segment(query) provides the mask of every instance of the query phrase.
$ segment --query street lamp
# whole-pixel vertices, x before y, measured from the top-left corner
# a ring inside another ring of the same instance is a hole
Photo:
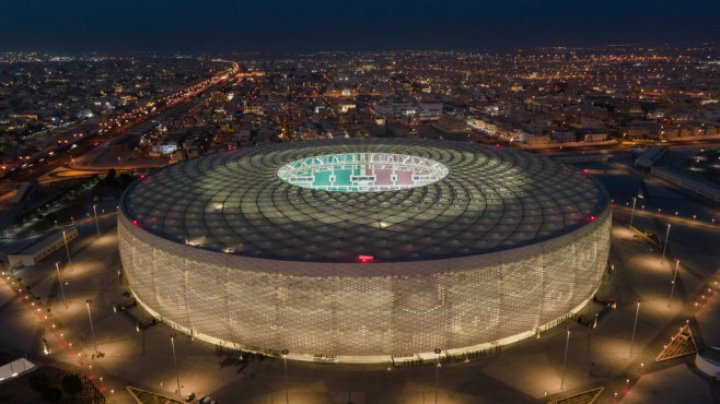
[[[70,267],[70,271],[73,272],[73,268],[70,255],[67,239],[66,232],[67,231],[63,230],[62,233],[65,247],[68,261],[68,266]]]
[[[670,307],[674,294],[674,290],[675,288],[677,275],[679,267],[680,261],[679,259],[676,259],[676,265],[674,271],[673,278],[671,282],[671,292],[668,304],[668,307]]]
[[[436,370],[435,379],[435,404],[439,403],[438,402],[438,395],[439,391],[438,390],[439,374],[439,370],[441,366],[440,361],[440,357],[442,350],[439,348],[435,348],[434,352],[437,356]]]
[[[286,404],[290,403],[289,402],[289,390],[288,383],[287,362],[287,355],[289,354],[289,350],[285,349],[284,348],[281,352],[283,360],[284,374],[284,382],[285,388]]]
[[[58,282],[62,298],[66,309],[68,309],[68,306],[63,286],[59,268],[59,262],[55,262],[55,265],[57,273]]]
[[[668,223],[667,226],[666,232],[665,241],[663,245],[662,256],[664,261],[667,245],[668,243],[670,230],[671,228],[671,224]]]
[[[630,355],[631,357],[633,353],[634,343],[636,331],[638,319],[640,307],[640,301],[639,298],[636,304],[636,311],[633,326],[631,341],[630,351]]]
[[[90,303],[92,303],[92,299],[87,299],[86,302],[86,307],[90,324],[93,341],[95,353],[96,357],[98,353],[98,352],[95,333],[92,319],[90,307]]]
[[[561,378],[560,391],[564,390],[564,384],[568,354],[569,348],[569,343],[571,331],[570,327],[566,328],[566,342],[564,354],[563,364]]]
[[[170,339],[172,350],[174,366],[176,373],[177,394],[181,396],[181,388],[179,378],[179,372],[177,364],[175,347],[175,343],[174,343],[176,336],[176,334],[171,334]]]
[[[98,237],[100,237],[101,236],[98,219],[97,214],[97,205],[95,204],[93,204],[94,220],[95,218],[96,229]]]

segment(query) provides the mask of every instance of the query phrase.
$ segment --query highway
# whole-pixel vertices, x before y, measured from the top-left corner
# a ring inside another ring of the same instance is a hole
[[[101,144],[106,143],[126,133],[137,126],[152,119],[156,119],[165,114],[172,114],[189,101],[212,88],[223,85],[233,79],[233,75],[239,71],[239,63],[222,59],[213,61],[232,64],[230,68],[221,72],[210,78],[194,84],[182,90],[158,100],[146,103],[144,107],[141,107],[117,117],[113,117],[101,122],[88,122],[66,129],[52,136],[58,139],[78,139],[71,143],[61,143],[51,151],[46,150],[31,157],[24,163],[28,165],[26,169],[19,169],[7,174],[0,185],[0,192],[6,192],[15,188],[17,183],[38,178],[68,163],[71,158],[76,158],[90,151]],[[71,135],[83,132],[81,137]]]
[[[559,155],[568,154],[572,155],[579,154],[604,154],[625,152],[629,152],[641,148],[645,148],[657,145],[666,146],[672,149],[677,148],[684,148],[688,147],[695,148],[710,147],[720,145],[720,139],[709,139],[705,140],[694,140],[684,141],[662,142],[625,143],[608,147],[588,146],[568,148],[551,148],[528,150],[526,151],[547,155]]]
[[[70,163],[71,159],[78,159],[99,147],[106,147],[111,141],[146,122],[183,111],[188,103],[203,93],[213,88],[224,85],[233,80],[240,67],[237,62],[226,60],[213,60],[217,62],[228,63],[232,66],[227,69],[177,92],[128,113],[101,121],[92,120],[54,134],[52,138],[60,140],[69,138],[75,141],[61,142],[51,150],[46,150],[33,156],[26,156],[26,169],[18,169],[8,173],[1,177],[0,186],[0,213],[6,213],[10,207],[9,203],[20,182],[35,180],[41,182],[54,181],[50,174],[63,168]],[[72,136],[82,131],[83,136]]]

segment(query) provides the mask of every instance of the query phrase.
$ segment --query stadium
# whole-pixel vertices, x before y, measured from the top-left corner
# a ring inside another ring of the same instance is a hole
[[[167,167],[132,184],[122,198],[118,223],[119,246],[124,273],[133,296],[148,313],[179,331],[216,345],[277,355],[284,351],[290,359],[374,363],[403,359],[468,354],[534,336],[562,322],[580,310],[596,292],[608,262],[611,216],[607,193],[586,174],[542,156],[480,144],[400,139],[346,139],[270,145],[196,158]]]

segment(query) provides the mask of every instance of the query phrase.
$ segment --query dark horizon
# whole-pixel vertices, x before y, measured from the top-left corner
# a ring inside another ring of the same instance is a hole
[[[620,0],[575,2],[570,0],[514,0],[448,1],[443,4],[427,0],[383,2],[377,0],[333,2],[325,0],[314,1],[311,5],[285,0],[252,1],[212,0],[203,2],[159,0],[149,4],[134,0],[113,3],[83,0],[65,4],[50,0],[21,0],[5,5],[0,20],[0,50],[12,51],[83,52],[231,52],[304,53],[319,51],[372,51],[437,49],[498,51],[507,49],[562,46],[573,47],[595,47],[616,44],[636,44],[640,46],[691,46],[720,41],[720,2],[713,0],[664,1]]]

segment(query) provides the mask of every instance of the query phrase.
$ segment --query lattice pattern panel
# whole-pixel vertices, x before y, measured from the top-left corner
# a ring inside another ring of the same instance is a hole
[[[445,259],[364,264],[351,263],[305,262],[256,258],[201,249],[172,241],[149,232],[124,214],[120,214],[118,229],[121,258],[130,287],[141,301],[185,332],[205,335],[219,343],[229,341],[258,349],[289,350],[295,353],[334,355],[396,355],[470,346],[494,341],[528,331],[563,316],[589,297],[599,284],[607,262],[611,220],[607,206],[595,220],[568,233],[529,245],[485,254]]]

